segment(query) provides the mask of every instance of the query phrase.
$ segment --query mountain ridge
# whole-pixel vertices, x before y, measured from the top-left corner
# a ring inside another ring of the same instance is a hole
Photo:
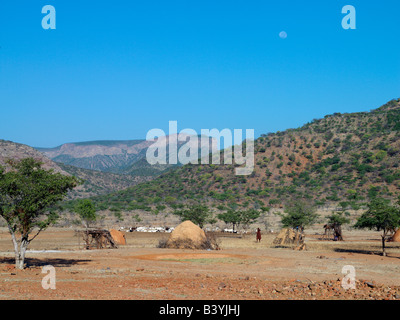
[[[371,197],[377,195],[392,197],[400,192],[400,173],[398,157],[400,153],[400,99],[395,99],[382,106],[367,112],[345,113],[336,113],[312,121],[298,128],[262,135],[255,140],[255,170],[250,176],[236,176],[233,171],[237,165],[188,165],[170,170],[153,180],[122,191],[99,197],[94,197],[93,201],[124,210],[126,202],[137,201],[151,205],[166,203],[175,205],[193,201],[198,201],[212,205],[238,205],[259,207],[282,206],[291,201],[305,200],[317,205],[336,203],[354,207]]]
[[[149,166],[145,161],[147,149],[156,141],[153,140],[103,140],[80,142],[70,143],[66,143],[54,148],[35,148],[49,158],[56,162],[80,168],[113,173],[135,175],[142,172],[147,176],[155,176],[171,167],[171,165],[165,164],[166,165]],[[161,136],[157,139],[165,140],[166,147],[168,148],[170,144],[170,139],[176,139],[178,150],[182,145],[186,144],[186,141],[181,141],[177,139],[177,135]],[[210,137],[209,143],[214,143],[214,139]],[[189,138],[188,134],[183,133],[183,137]],[[200,142],[197,147],[200,149]]]
[[[0,165],[9,170],[8,160],[15,160],[17,161],[29,157],[41,162],[44,169],[48,170],[52,169],[56,172],[66,175],[71,175],[75,176],[83,181],[83,183],[68,193],[68,199],[72,199],[83,198],[125,189],[144,181],[148,181],[153,177],[149,176],[139,176],[141,175],[131,176],[103,172],[79,168],[55,162],[47,157],[42,153],[35,149],[27,145],[6,140],[0,140]]]
[[[141,159],[145,156],[145,150],[154,142],[143,140],[100,140],[96,141],[79,142],[71,143],[66,143],[54,148],[35,148],[49,158],[55,161],[81,168],[100,171],[111,172],[115,173]]]

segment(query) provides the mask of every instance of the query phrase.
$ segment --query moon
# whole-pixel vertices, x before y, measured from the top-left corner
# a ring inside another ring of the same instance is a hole
[[[286,39],[287,37],[287,33],[285,31],[281,31],[279,34],[279,37],[282,39]]]

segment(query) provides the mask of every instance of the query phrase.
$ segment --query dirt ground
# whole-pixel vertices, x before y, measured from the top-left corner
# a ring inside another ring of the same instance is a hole
[[[344,242],[323,240],[311,230],[306,236],[307,251],[297,251],[290,248],[276,248],[273,244],[274,234],[264,234],[260,243],[256,243],[254,234],[241,237],[237,235],[220,234],[218,238],[221,247],[219,251],[162,249],[156,247],[159,241],[168,237],[168,233],[126,233],[127,245],[115,249],[83,250],[82,241],[72,229],[52,228],[41,233],[29,246],[27,256],[27,268],[21,271],[14,268],[14,257],[10,235],[4,227],[0,232],[0,300],[43,299],[132,300],[228,300],[345,299],[377,299],[400,300],[400,243],[388,243],[387,258],[380,255],[381,245],[379,232],[355,231],[347,233]],[[42,280],[48,273],[41,273],[44,265],[54,266],[56,274],[56,289],[43,289]],[[343,289],[342,279],[348,274],[341,269],[349,265],[355,268],[355,289]]]

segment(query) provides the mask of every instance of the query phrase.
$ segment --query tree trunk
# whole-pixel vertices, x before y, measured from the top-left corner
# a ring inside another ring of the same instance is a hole
[[[385,256],[386,256],[385,245],[385,233],[382,237],[382,255]]]
[[[15,266],[17,269],[23,269],[23,266],[24,262],[22,262],[22,268],[21,267],[21,256],[20,251],[18,246],[18,242],[16,238],[15,232],[11,225],[8,224],[8,228],[11,235],[13,245],[14,249],[15,257]]]
[[[90,249],[89,236],[89,235],[87,228],[84,236],[84,239],[86,247],[86,250],[89,250]]]
[[[29,244],[28,237],[28,236],[22,238],[20,248],[20,265],[19,269],[24,269],[25,257],[26,251]]]
[[[20,251],[19,253],[18,243],[15,236],[15,234],[10,228],[11,237],[12,235],[12,240],[14,248],[15,256],[15,267],[18,268],[19,268],[20,264]]]
[[[16,269],[20,269],[20,270],[24,269],[25,259],[26,250],[29,243],[28,238],[26,237],[21,237],[21,242],[19,247],[18,244],[14,231],[10,228],[9,229],[12,237],[12,241],[14,246],[15,258],[15,265]]]

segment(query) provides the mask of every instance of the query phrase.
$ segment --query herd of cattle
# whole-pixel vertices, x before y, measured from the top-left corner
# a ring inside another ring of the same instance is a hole
[[[175,229],[172,227],[159,227],[145,226],[141,226],[139,227],[121,227],[120,226],[119,231],[128,232],[165,232],[169,233],[173,231]],[[226,229],[220,229],[219,227],[216,227],[212,228],[205,228],[205,231],[210,232],[219,232],[234,233],[238,233],[238,231],[236,230],[230,229],[224,228]],[[240,232],[242,233],[246,233],[248,232],[242,231]]]
[[[144,226],[142,227],[131,227],[127,228],[125,227],[121,227],[120,226],[119,231],[130,232],[171,232],[175,229],[174,228],[164,227],[156,227]]]

